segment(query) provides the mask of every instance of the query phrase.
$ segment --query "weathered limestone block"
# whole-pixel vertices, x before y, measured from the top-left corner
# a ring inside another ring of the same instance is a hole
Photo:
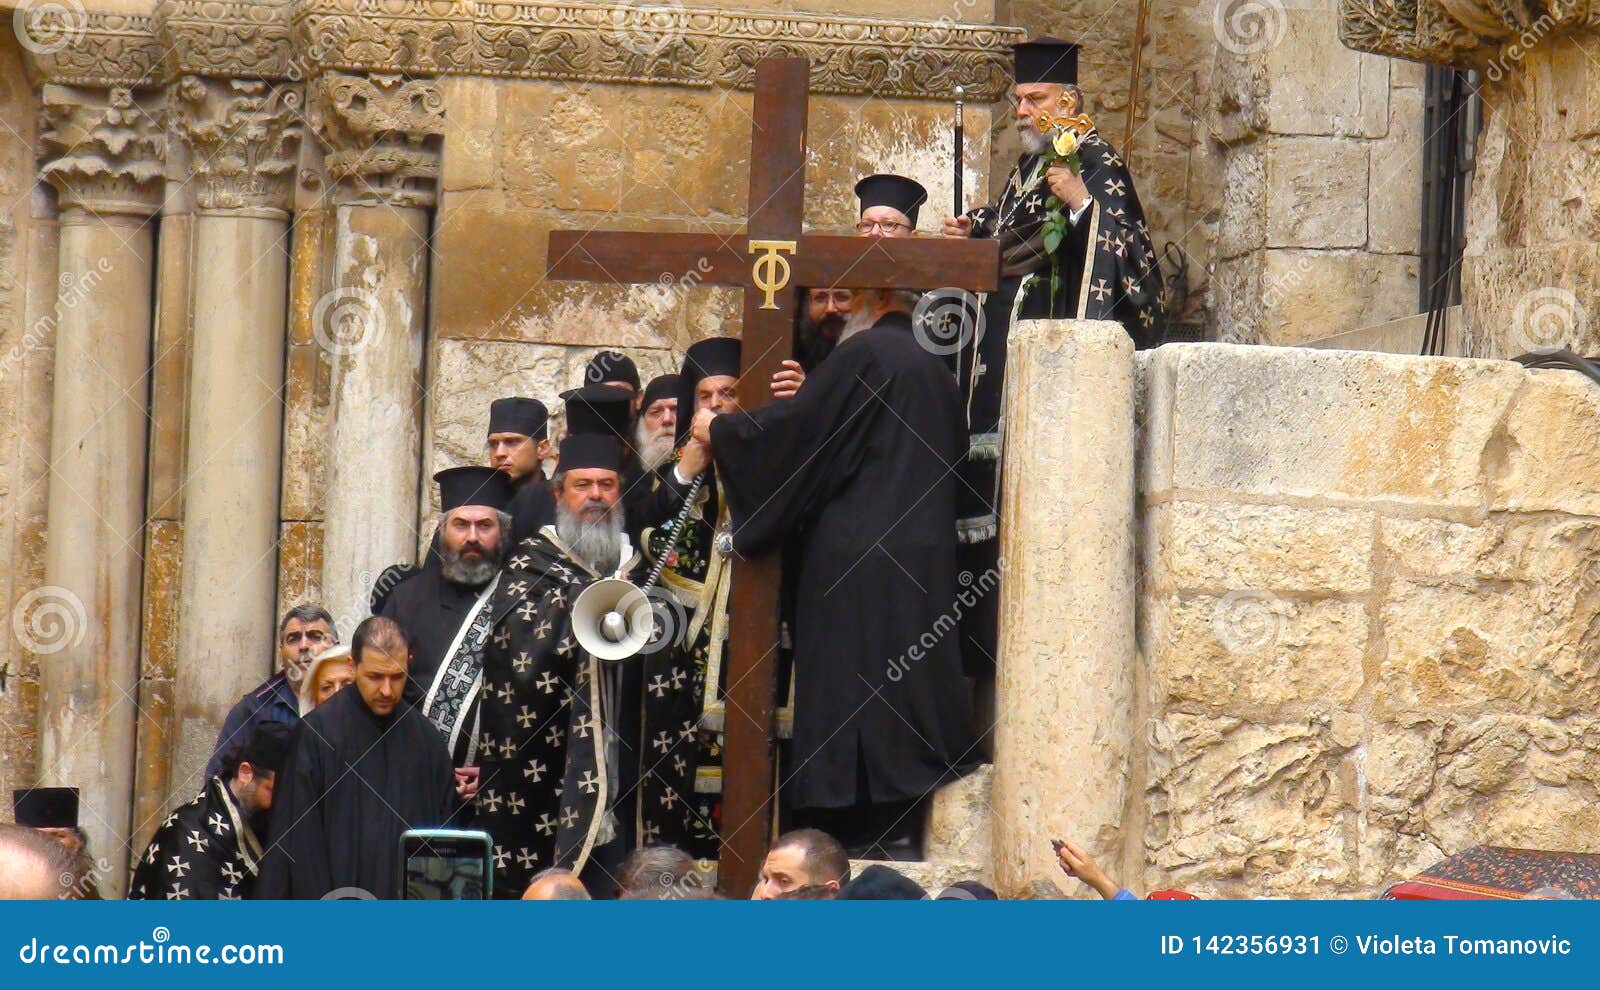
[[[1149,732],[1147,800],[1150,814],[1145,841],[1149,856],[1143,880],[1145,887],[1177,887],[1211,897],[1316,896],[1352,880],[1354,830],[1358,815],[1342,786],[1349,751],[1360,741],[1360,722],[1350,713],[1336,711],[1302,720],[1254,724],[1235,718],[1172,713],[1156,719]]]
[[[1362,842],[1362,882],[1373,890],[1402,879],[1445,854],[1480,843],[1585,851],[1600,849],[1593,840],[1600,817],[1591,795],[1600,776],[1600,725],[1590,716],[1558,721],[1522,714],[1441,716],[1375,727],[1366,752],[1364,774],[1370,796],[1367,823]]]
[[[1331,2],[1287,3],[1281,8],[1267,8],[1267,16],[1280,23],[1276,41],[1263,56],[1271,88],[1267,103],[1267,127],[1275,134],[1333,135],[1366,138],[1382,137],[1388,126],[1388,61],[1347,49],[1337,45],[1339,18]]]
[[[1363,663],[1370,631],[1364,602],[1335,600],[1303,601],[1263,591],[1249,591],[1220,596],[1164,596],[1148,602],[1145,632],[1154,696],[1158,705],[1192,702],[1234,712],[1245,706],[1352,704],[1363,684]]]
[[[1152,357],[1145,441],[1148,461],[1145,497],[1159,500],[1169,493],[1208,492],[1375,501],[1382,504],[1471,509],[1485,507],[1491,491],[1482,465],[1501,435],[1504,416],[1513,394],[1528,380],[1527,372],[1508,364],[1290,348],[1241,348],[1224,345],[1170,345]]]
[[[1250,589],[1295,592],[1354,593],[1370,589],[1375,519],[1371,512],[1362,510],[1302,509],[1292,507],[1175,501],[1151,508],[1150,524],[1160,547],[1157,570],[1146,577],[1153,589]]]
[[[1519,392],[1506,417],[1503,446],[1495,450],[1489,465],[1493,508],[1527,512],[1553,511],[1600,516],[1600,447],[1593,439],[1600,434],[1600,391],[1587,378],[1568,372],[1531,372],[1526,388]]]
[[[1367,212],[1367,249],[1372,252],[1406,254],[1418,254],[1421,225],[1421,198],[1417,193],[1421,183],[1422,107],[1421,88],[1400,88],[1396,80],[1409,63],[1393,62],[1391,66],[1391,85],[1388,132],[1384,138],[1370,146],[1369,180],[1364,200]],[[1421,70],[1412,63],[1410,70]]]
[[[1125,874],[1135,837],[1123,831],[1133,741],[1134,569],[1133,553],[1134,469],[1133,356],[1131,342],[1119,324],[1102,322],[1036,321],[1019,324],[1010,338],[1007,371],[1007,439],[1001,516],[1002,612],[996,689],[1001,718],[995,732],[995,879],[1002,896],[1056,896],[1060,873],[1047,838],[1071,833],[1115,874]],[[1071,486],[1040,486],[1038,477],[1071,476]]]
[[[1600,701],[1600,672],[1594,659],[1600,648],[1600,632],[1592,623],[1600,598],[1592,566],[1589,572],[1574,570],[1557,580],[1471,588],[1452,586],[1432,587],[1399,580],[1390,588],[1383,606],[1384,651],[1374,698],[1381,711],[1464,710],[1531,711],[1557,717],[1593,710]],[[1589,524],[1582,539],[1592,548],[1600,538],[1600,526]]]
[[[995,810],[992,799],[994,767],[987,763],[977,770],[939,789],[930,800],[923,838],[923,858],[938,871],[941,887],[962,879],[976,879],[989,885],[993,880],[992,846]]]
[[[1420,270],[1416,256],[1349,251],[1268,250],[1265,254],[1261,286],[1266,303],[1262,331],[1264,341],[1290,345],[1313,340],[1350,328],[1368,325],[1416,313]]]
[[[1277,139],[1266,143],[1266,246],[1270,248],[1361,248],[1367,243],[1368,179],[1368,145],[1363,142],[1338,138],[1306,137]]]

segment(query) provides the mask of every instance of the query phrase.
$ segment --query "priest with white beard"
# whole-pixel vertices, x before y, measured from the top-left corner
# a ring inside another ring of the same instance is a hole
[[[623,449],[612,428],[610,396],[593,393],[593,386],[566,395],[568,428],[552,483],[556,494],[555,522],[518,541],[501,575],[493,609],[496,623],[485,657],[481,739],[482,769],[475,822],[493,836],[497,894],[516,899],[537,872],[557,866],[577,873],[595,897],[611,897],[618,867],[631,848],[669,839],[653,819],[692,793],[694,766],[659,757],[658,741],[693,729],[680,723],[662,724],[662,713],[678,711],[669,701],[691,686],[662,667],[675,653],[665,649],[604,666],[580,646],[573,627],[573,604],[587,585],[610,576],[642,581],[644,567],[627,536],[622,486]],[[631,398],[622,390],[606,389],[625,405]]]

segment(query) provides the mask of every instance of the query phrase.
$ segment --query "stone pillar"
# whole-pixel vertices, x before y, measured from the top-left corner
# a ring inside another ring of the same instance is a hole
[[[133,771],[141,608],[141,581],[154,248],[153,218],[161,204],[163,140],[149,96],[124,87],[83,88],[46,84],[40,96],[46,120],[44,177],[57,191],[60,214],[59,265],[45,575],[47,585],[31,593],[52,609],[33,613],[41,620],[29,648],[40,657],[40,778],[42,782],[82,788],[81,820],[95,854],[111,864],[100,886],[110,897],[119,895],[126,872]]]
[[[1007,362],[1001,543],[1002,595],[998,671],[994,795],[994,876],[1001,896],[1057,897],[1064,886],[1048,840],[1067,835],[1087,846],[1113,877],[1131,876],[1124,819],[1135,728],[1134,697],[1136,580],[1134,566],[1135,444],[1133,344],[1115,322],[1037,321],[1019,324],[1012,332]]]
[[[443,101],[437,80],[382,76],[357,76],[328,72],[313,81],[312,122],[326,149],[325,166],[336,205],[333,286],[315,303],[312,333],[332,364],[323,575],[324,604],[337,617],[342,634],[367,613],[371,584],[385,566],[415,559],[421,453],[422,373],[425,340],[430,210],[435,201],[443,126]]]
[[[271,671],[274,659],[279,472],[281,453],[288,257],[288,212],[297,162],[300,96],[296,88],[255,80],[217,80],[184,75],[173,87],[173,128],[186,149],[196,210],[192,262],[193,334],[183,501],[182,605],[174,704],[177,716],[171,775],[177,792],[193,791],[230,705]]]

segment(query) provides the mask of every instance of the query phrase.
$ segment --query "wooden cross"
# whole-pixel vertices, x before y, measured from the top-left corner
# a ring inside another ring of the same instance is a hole
[[[620,283],[657,281],[663,274],[697,272],[704,283],[744,287],[742,367],[738,396],[743,410],[755,411],[771,400],[769,381],[789,356],[799,287],[831,287],[996,290],[999,282],[999,249],[995,241],[814,235],[802,234],[809,66],[804,58],[762,59],[756,70],[747,226],[740,234],[659,233],[558,230],[550,232],[548,278]],[[779,553],[772,551],[739,560],[730,591],[728,665],[719,882],[725,894],[746,897],[756,882],[767,845],[774,807],[772,737],[778,631]]]

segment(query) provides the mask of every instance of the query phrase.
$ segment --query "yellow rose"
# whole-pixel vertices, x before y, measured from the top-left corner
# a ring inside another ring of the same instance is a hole
[[[1078,150],[1079,142],[1076,132],[1069,128],[1064,128],[1053,138],[1053,147],[1056,154],[1064,158],[1070,156]]]

